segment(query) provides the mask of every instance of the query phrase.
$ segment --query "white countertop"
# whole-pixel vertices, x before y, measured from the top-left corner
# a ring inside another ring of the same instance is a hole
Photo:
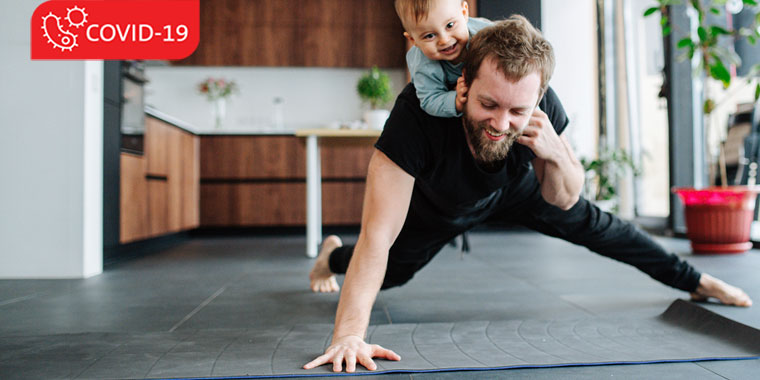
[[[299,134],[298,131],[320,129],[324,129],[326,125],[317,123],[310,125],[292,126],[286,125],[283,129],[263,126],[250,127],[240,126],[233,128],[209,129],[203,129],[174,116],[170,115],[150,106],[145,106],[145,111],[147,115],[160,119],[196,135],[291,135],[291,136]]]

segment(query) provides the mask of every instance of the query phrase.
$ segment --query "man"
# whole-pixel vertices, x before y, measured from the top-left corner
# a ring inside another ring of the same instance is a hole
[[[604,212],[579,196],[583,181],[583,170],[565,138],[560,135],[569,122],[559,101],[547,84],[555,65],[551,46],[523,17],[514,16],[481,31],[473,38],[463,71],[465,83],[469,89],[462,119],[445,119],[433,117],[421,110],[412,85],[408,85],[398,98],[369,166],[361,229],[356,247],[341,246],[340,240],[333,236],[326,239],[310,276],[314,292],[338,291],[335,273],[346,273],[337,312],[332,344],[323,354],[303,367],[309,369],[332,361],[334,371],[341,372],[344,360],[346,372],[354,372],[357,361],[370,370],[377,369],[372,357],[401,360],[393,351],[363,342],[372,306],[379,290],[404,284],[452,238],[480,223],[494,221],[515,223],[586,247],[605,256],[633,265],[663,283],[692,293],[693,298],[715,297],[725,304],[751,306],[751,300],[743,291],[696,270],[673,254],[669,253],[632,225]]]

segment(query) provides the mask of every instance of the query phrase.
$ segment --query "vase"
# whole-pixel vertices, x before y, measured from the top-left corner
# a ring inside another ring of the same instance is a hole
[[[221,129],[223,125],[224,120],[226,116],[226,98],[219,98],[214,100],[213,105],[214,127],[216,129]]]
[[[691,242],[692,251],[696,253],[723,254],[742,253],[752,248],[750,237],[751,225],[754,218],[754,213],[756,198],[760,188],[741,186],[730,186],[728,187],[713,187],[704,189],[684,188],[672,189],[678,195],[684,205],[685,219],[687,231],[687,236]]]
[[[377,109],[373,110],[369,110],[364,113],[364,120],[367,125],[367,129],[378,130],[383,130],[384,125],[390,114],[390,111],[382,109]]]

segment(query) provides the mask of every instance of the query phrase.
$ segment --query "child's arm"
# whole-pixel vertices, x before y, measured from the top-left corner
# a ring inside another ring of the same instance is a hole
[[[440,117],[456,117],[461,116],[461,105],[457,107],[457,91],[450,91],[445,82],[445,75],[439,62],[430,60],[426,57],[414,46],[407,54],[407,62],[412,80],[416,89],[416,93],[420,101],[421,108],[430,115]]]

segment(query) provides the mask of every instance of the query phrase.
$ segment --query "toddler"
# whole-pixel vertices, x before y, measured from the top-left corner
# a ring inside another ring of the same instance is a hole
[[[456,85],[462,73],[462,62],[467,49],[469,38],[483,28],[491,24],[489,20],[482,18],[469,18],[468,3],[463,0],[395,0],[395,8],[405,30],[404,36],[415,45],[407,53],[406,58],[411,77],[421,104],[421,108],[431,115],[439,117],[457,117],[461,115],[466,89],[463,83]]]

